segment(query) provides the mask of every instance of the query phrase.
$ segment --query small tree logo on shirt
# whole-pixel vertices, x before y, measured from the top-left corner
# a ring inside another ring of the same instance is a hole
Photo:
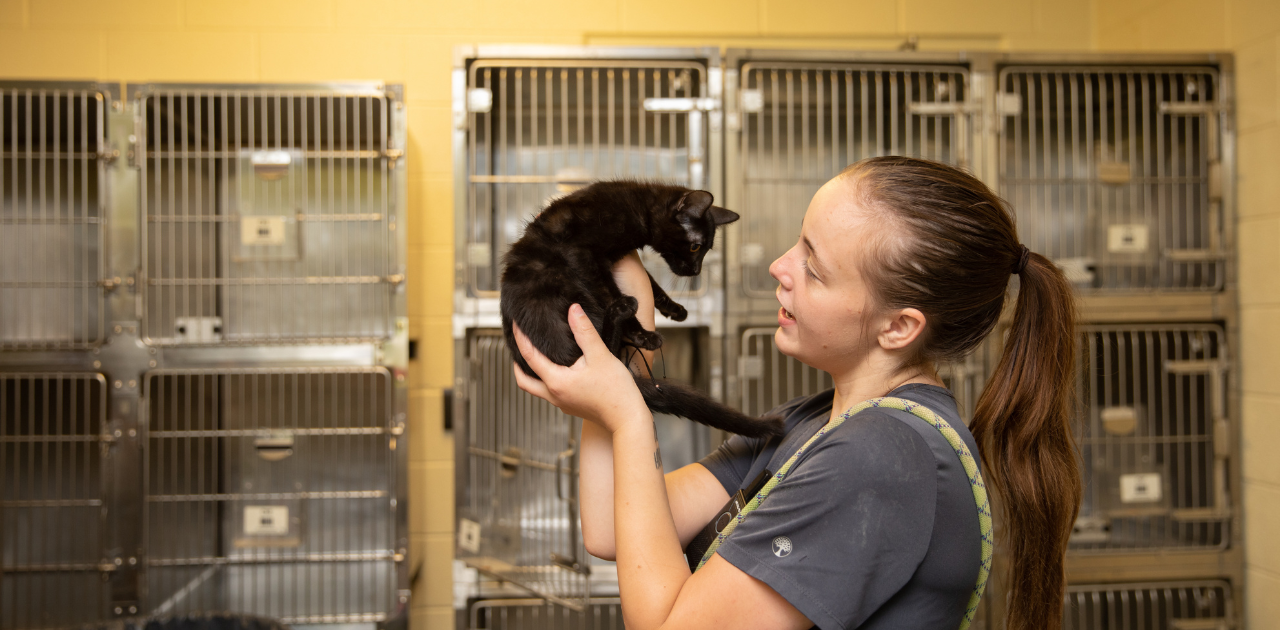
[[[774,555],[781,558],[789,555],[792,551],[793,546],[791,540],[785,536],[777,536],[772,541],[772,548]]]

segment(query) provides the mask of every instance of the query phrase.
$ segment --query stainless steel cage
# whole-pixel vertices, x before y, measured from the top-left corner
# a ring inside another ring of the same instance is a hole
[[[1056,260],[1081,290],[1107,292],[1211,291],[1223,288],[1226,276],[1221,139],[1224,112],[1218,69],[1210,67],[1100,66],[1010,66],[999,70],[997,108],[1003,120],[999,127],[999,190],[1016,211],[1021,238],[1032,250]]]
[[[749,415],[761,415],[796,397],[812,395],[834,386],[830,375],[782,354],[774,343],[773,336],[777,327],[766,328],[746,328],[741,334],[737,376],[741,395],[740,409]],[[944,384],[956,398],[961,417],[967,423],[972,417],[973,411],[990,369],[984,347],[967,356],[963,362],[942,364],[938,366],[938,372]]]
[[[530,58],[530,49],[507,50],[499,48],[465,63],[455,76],[455,114],[465,120],[465,146],[459,147],[466,207],[459,212],[458,263],[461,271],[457,283],[463,298],[492,299],[498,295],[502,256],[522,232],[525,224],[555,198],[597,179],[631,178],[658,180],[710,191],[720,198],[718,162],[720,69],[714,64],[715,51],[678,51],[648,58],[621,50],[615,59],[607,51],[581,56],[581,51],[549,50],[543,58]],[[720,309],[719,247],[708,253],[703,274],[694,278],[677,277],[647,248],[641,255],[659,284],[690,310],[685,325],[708,325],[708,318]],[[455,304],[459,312],[491,313],[494,306]]]
[[[349,623],[385,621],[399,607],[395,567],[399,554],[395,528],[397,505],[395,450],[399,448],[390,373],[382,367],[356,368],[157,370],[146,374],[144,398],[148,409],[145,464],[147,576],[149,613],[172,614],[228,610],[275,617],[287,623]]]
[[[141,207],[143,211],[144,338],[153,344],[244,344],[370,341],[391,336],[396,288],[405,278],[400,264],[396,160],[403,156],[401,101],[377,85],[293,87],[148,85],[132,92],[137,102]]]
[[[103,448],[106,439],[107,383],[100,373],[0,373],[0,553],[0,628],[19,629],[70,626],[94,622],[104,615],[108,600],[108,585],[104,578],[114,567],[105,561]]]
[[[105,117],[111,91],[95,84],[0,82],[0,349],[84,348],[103,339],[103,292],[107,283],[103,277],[105,180],[103,162],[109,158]]]
[[[1231,491],[1229,477],[1233,425],[1227,409],[1229,356],[1224,331],[1217,325],[1162,325],[1158,326],[1083,326],[1078,386],[1084,405],[1079,415],[1078,438],[1083,460],[1085,495],[1070,548],[1077,553],[1130,551],[1146,549],[1181,550],[1224,548],[1231,542]]]
[[[620,630],[624,628],[620,602],[617,598],[591,598],[584,611],[576,611],[551,604],[543,600],[533,599],[484,599],[472,602],[467,609],[467,630]]]
[[[1223,580],[1114,584],[1070,585],[1065,598],[1063,629],[1068,630],[1230,630],[1236,627],[1235,610],[1231,584]]]
[[[581,420],[567,416],[548,403],[518,390],[512,371],[512,360],[500,331],[480,330],[471,332],[466,346],[468,367],[464,433],[458,436],[457,482],[458,558],[486,574],[515,583],[548,599],[580,611],[588,594],[589,560],[580,538],[577,502],[577,462]]]
[[[813,56],[775,51],[730,51],[726,98],[729,134],[726,155],[730,207],[740,212],[744,218],[729,227],[729,275],[735,316],[776,312],[775,283],[768,273],[768,265],[795,243],[802,217],[815,191],[847,166],[863,158],[887,155],[915,156],[968,166],[972,159],[969,70],[966,64],[879,63],[862,60],[817,59]]]

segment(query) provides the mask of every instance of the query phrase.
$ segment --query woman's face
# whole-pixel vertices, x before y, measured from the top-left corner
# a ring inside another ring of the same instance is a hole
[[[863,339],[864,334],[874,334],[874,322],[866,320],[871,302],[870,295],[859,269],[859,259],[881,228],[870,220],[851,189],[855,184],[843,178],[826,183],[813,197],[803,221],[799,242],[770,265],[770,275],[780,283],[775,293],[781,305],[778,314],[779,329],[775,332],[775,342],[782,353],[811,366],[837,375],[855,367],[865,356],[872,339]]]

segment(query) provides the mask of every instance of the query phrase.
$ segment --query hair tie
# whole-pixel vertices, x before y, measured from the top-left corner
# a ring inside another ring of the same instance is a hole
[[[1026,246],[1020,244],[1020,253],[1017,261],[1011,273],[1020,275],[1024,269],[1025,269],[1031,252]]]

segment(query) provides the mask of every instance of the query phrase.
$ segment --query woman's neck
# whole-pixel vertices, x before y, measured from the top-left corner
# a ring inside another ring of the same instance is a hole
[[[843,375],[832,375],[835,386],[835,391],[831,416],[833,419],[854,405],[868,399],[886,396],[895,389],[903,385],[916,383],[943,386],[933,366],[927,363],[899,369],[876,369],[872,362],[864,362],[861,367]]]

